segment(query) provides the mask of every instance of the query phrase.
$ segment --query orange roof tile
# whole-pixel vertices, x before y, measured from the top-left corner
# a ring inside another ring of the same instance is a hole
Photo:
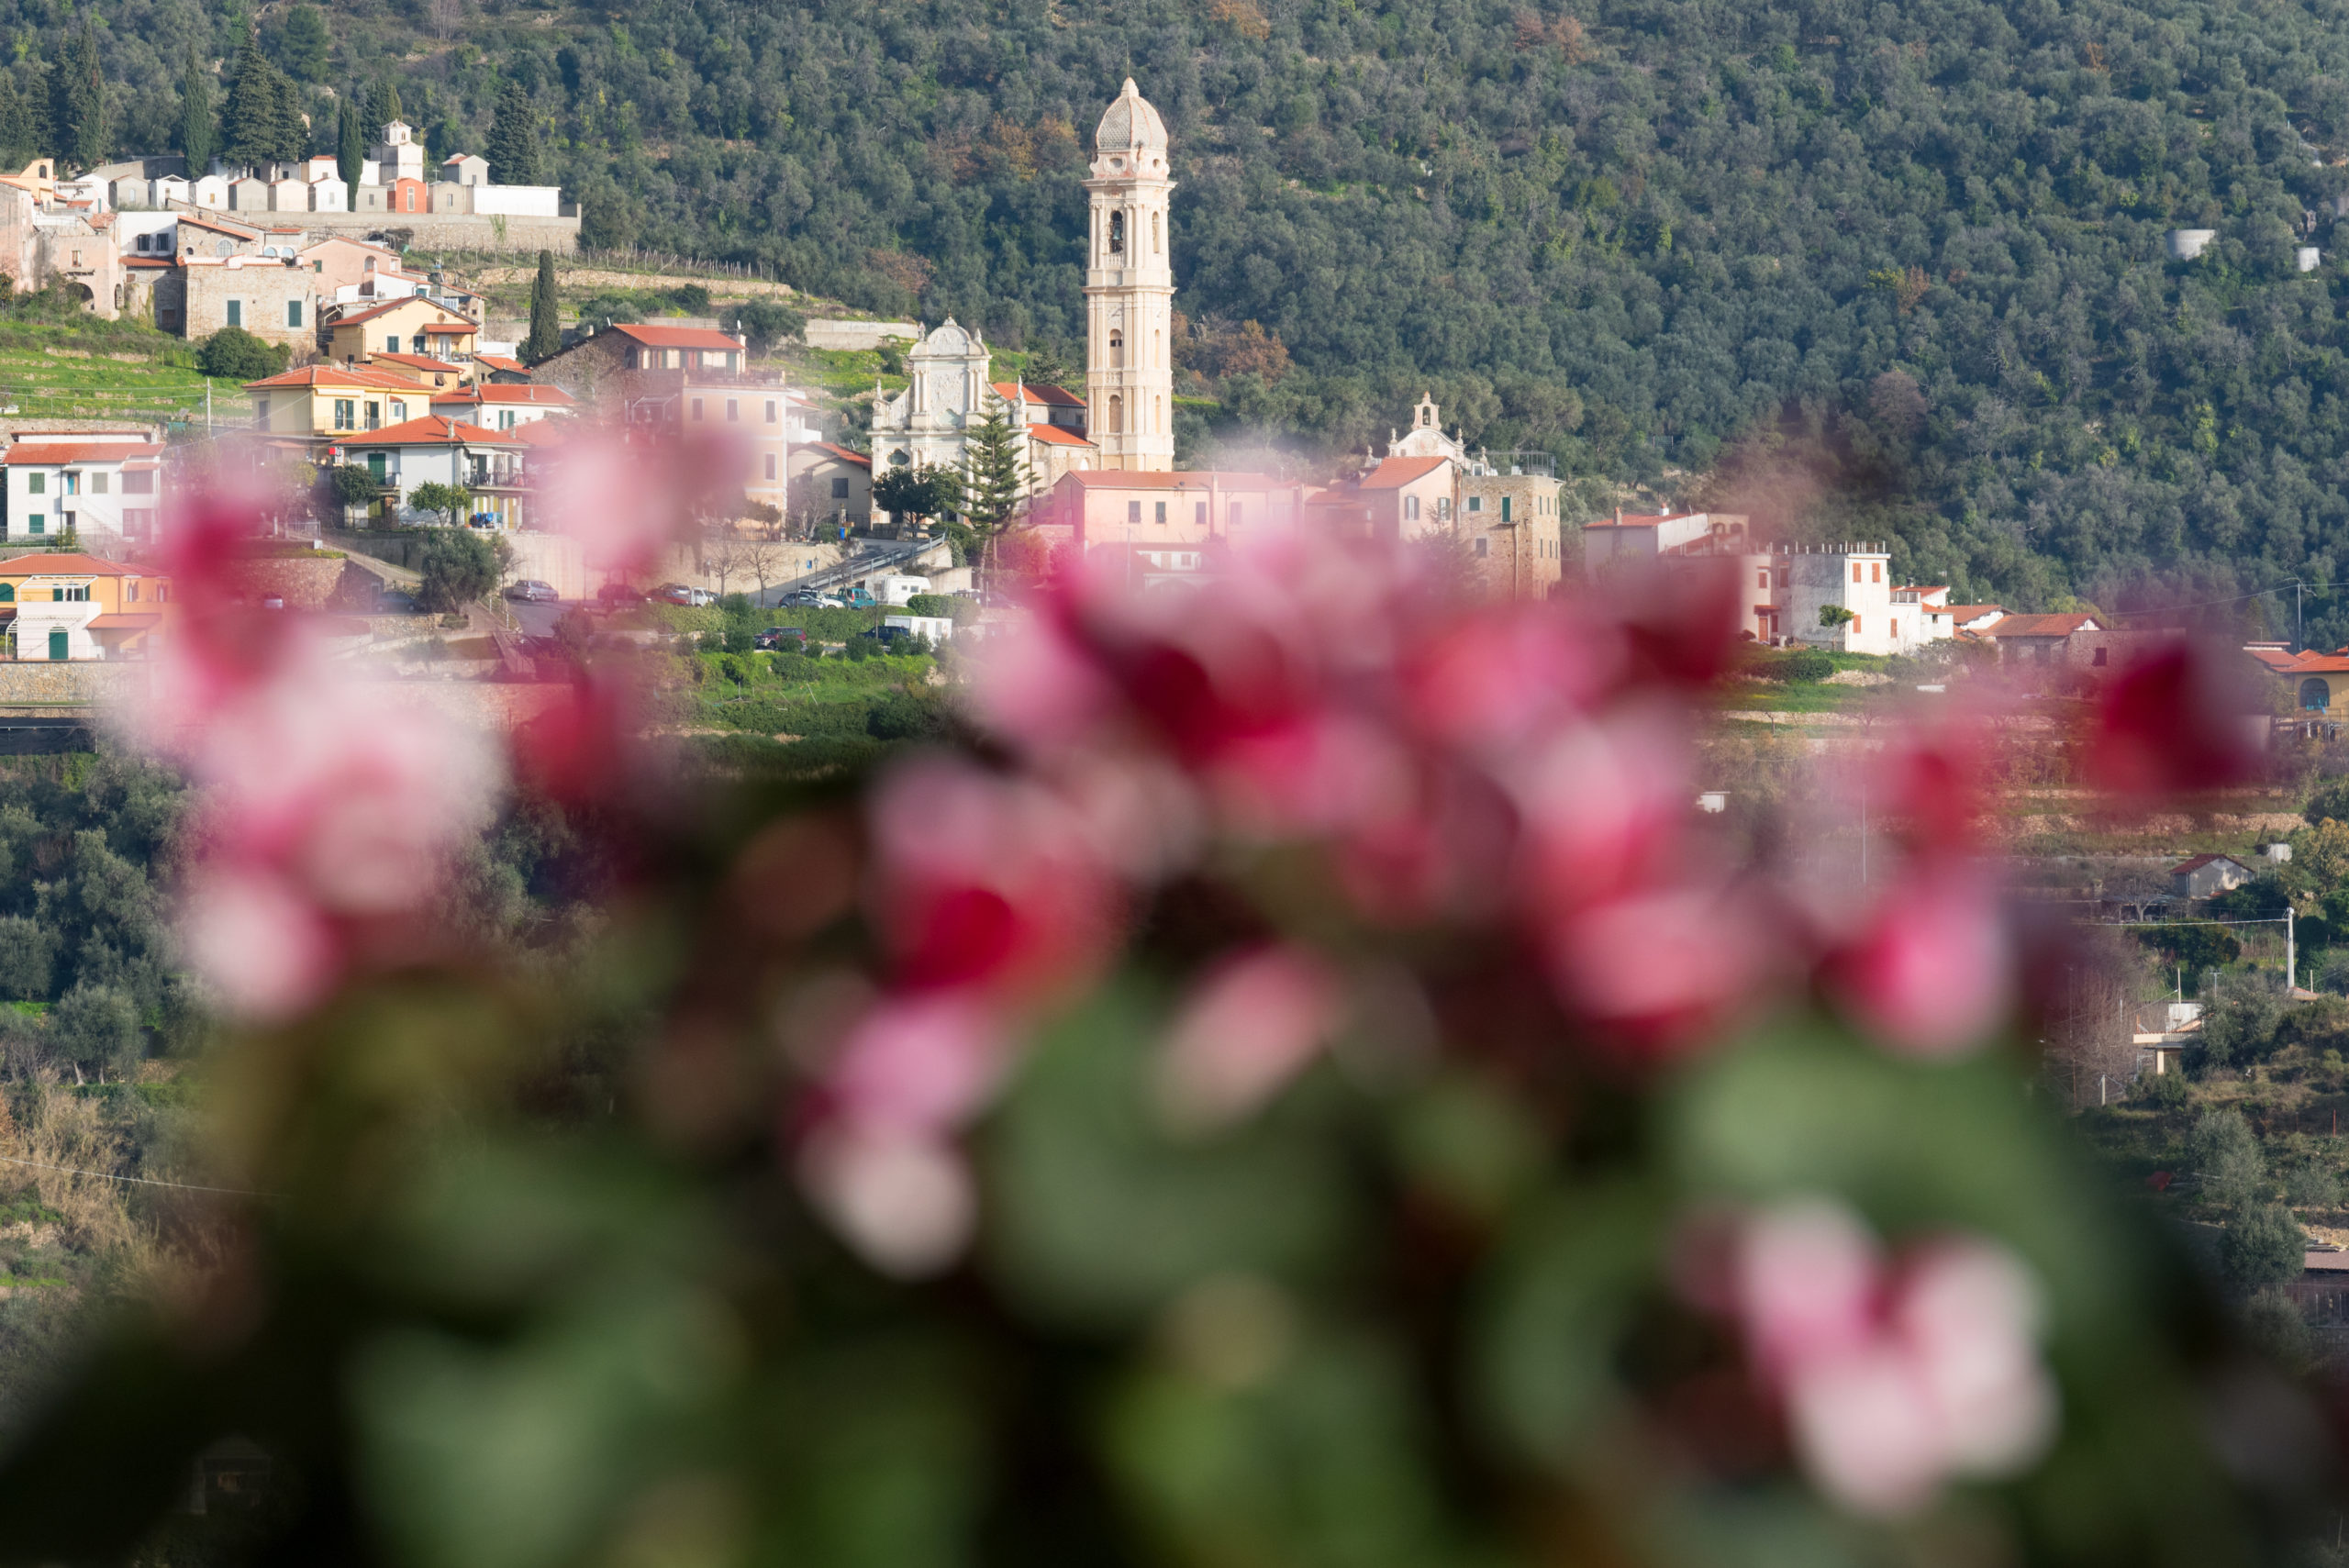
[[[1450,460],[1442,457],[1390,458],[1382,461],[1360,481],[1360,488],[1367,490],[1398,488],[1447,465]]]
[[[609,329],[647,346],[667,348],[692,348],[740,352],[744,346],[726,334],[712,329],[666,327],[631,323],[613,325]]]
[[[0,562],[0,578],[19,578],[34,576],[146,576],[139,569],[77,552],[56,552],[18,556]]]
[[[1026,432],[1030,438],[1050,444],[1070,446],[1091,447],[1096,444],[1084,437],[1063,428],[1047,424],[1039,423],[1027,426]]]
[[[516,444],[515,432],[496,432],[441,415],[429,415],[374,431],[339,438],[345,445],[356,447],[402,445],[495,445],[508,446]]]
[[[9,447],[2,462],[10,466],[48,466],[156,457],[164,450],[159,445],[121,442],[42,442],[27,440]]]
[[[428,390],[418,388],[415,383],[389,373],[354,366],[310,365],[245,384],[246,389],[306,386],[343,386],[405,391]]]

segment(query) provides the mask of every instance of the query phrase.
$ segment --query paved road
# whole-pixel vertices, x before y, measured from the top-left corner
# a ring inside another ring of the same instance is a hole
[[[517,600],[507,600],[506,604],[525,635],[536,637],[551,636],[562,616],[569,611],[582,607],[578,603],[549,602],[528,603]]]

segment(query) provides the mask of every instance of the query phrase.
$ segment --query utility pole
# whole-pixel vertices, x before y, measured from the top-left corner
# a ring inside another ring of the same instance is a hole
[[[2288,902],[2285,920],[2287,927],[2287,1001],[2297,984],[2294,912]]]

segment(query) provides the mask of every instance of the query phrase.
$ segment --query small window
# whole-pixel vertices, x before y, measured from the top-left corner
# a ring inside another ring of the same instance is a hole
[[[349,430],[355,427],[356,405],[354,399],[335,399],[333,406],[333,428],[337,430]]]
[[[391,417],[395,423],[405,421],[406,417],[406,406],[403,400],[392,400],[390,405]]]
[[[29,532],[37,537],[45,534],[46,519],[44,514],[35,513],[28,517]]]
[[[1137,500],[1128,502],[1127,522],[1130,526],[1139,525],[1141,520],[1141,503]]]
[[[1195,504],[1195,526],[1202,529],[1208,526],[1208,504],[1204,501]]]
[[[286,303],[286,326],[290,328],[300,328],[303,324],[303,305],[301,301],[294,300]]]
[[[1470,496],[1467,501],[1467,511],[1472,514],[1480,514],[1483,510],[1483,504],[1484,498],[1480,496]]]
[[[67,472],[62,474],[62,495],[72,495],[80,494],[80,475],[78,472]]]
[[[226,302],[226,324],[232,328],[240,328],[242,324],[242,301],[236,299],[231,299]]]
[[[847,500],[850,495],[850,481],[845,478],[835,478],[830,481],[830,496],[836,500]]]
[[[1893,617],[1889,624],[1889,632],[1891,637],[1896,639],[1899,637],[1898,622],[1897,617]]]
[[[11,603],[15,602],[16,595],[14,584],[6,583],[0,583],[0,603]]]
[[[1862,633],[1862,617],[1854,616],[1851,623],[1852,634],[1856,637]]]
[[[91,495],[106,495],[109,489],[109,475],[101,472],[91,474]]]
[[[1881,583],[1882,579],[1882,563],[1872,563],[1870,569],[1871,582]]]
[[[380,428],[382,422],[380,402],[369,401],[364,404],[364,428],[371,430]]]
[[[384,351],[388,353],[397,353],[399,350],[399,338],[395,335],[387,335],[384,341]]]
[[[2108,649],[2100,646],[2092,651],[2091,664],[2097,667],[2102,667],[2108,665]]]
[[[1407,496],[1404,500],[1403,509],[1405,520],[1418,520],[1420,516],[1420,499],[1416,496]]]
[[[150,471],[133,471],[124,474],[123,493],[127,495],[149,495],[154,493],[155,474]]]
[[[1475,555],[1480,558],[1487,557],[1489,552],[1489,539],[1480,536],[1475,542]]]
[[[1858,563],[1854,562],[1852,569],[1852,580],[1855,584],[1863,581],[1862,566]]]
[[[1757,587],[1765,590],[1770,587],[1770,574],[1768,569],[1762,569],[1757,572]]]
[[[779,406],[776,400],[768,400],[765,404],[765,422],[774,424],[779,422]]]
[[[1505,524],[1511,522],[1513,506],[1513,498],[1504,495],[1501,500],[1501,521]]]
[[[38,495],[46,494],[46,473],[37,472],[28,474],[28,494]]]
[[[1155,504],[1155,511],[1154,521],[1158,526],[1163,527],[1166,524],[1168,517],[1167,502],[1160,501]]]

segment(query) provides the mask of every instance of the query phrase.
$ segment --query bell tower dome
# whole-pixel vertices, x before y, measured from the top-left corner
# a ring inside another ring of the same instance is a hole
[[[1108,469],[1170,471],[1174,466],[1171,352],[1172,276],[1170,257],[1168,139],[1163,120],[1130,77],[1099,122],[1087,190],[1090,208],[1086,283],[1088,434]]]

